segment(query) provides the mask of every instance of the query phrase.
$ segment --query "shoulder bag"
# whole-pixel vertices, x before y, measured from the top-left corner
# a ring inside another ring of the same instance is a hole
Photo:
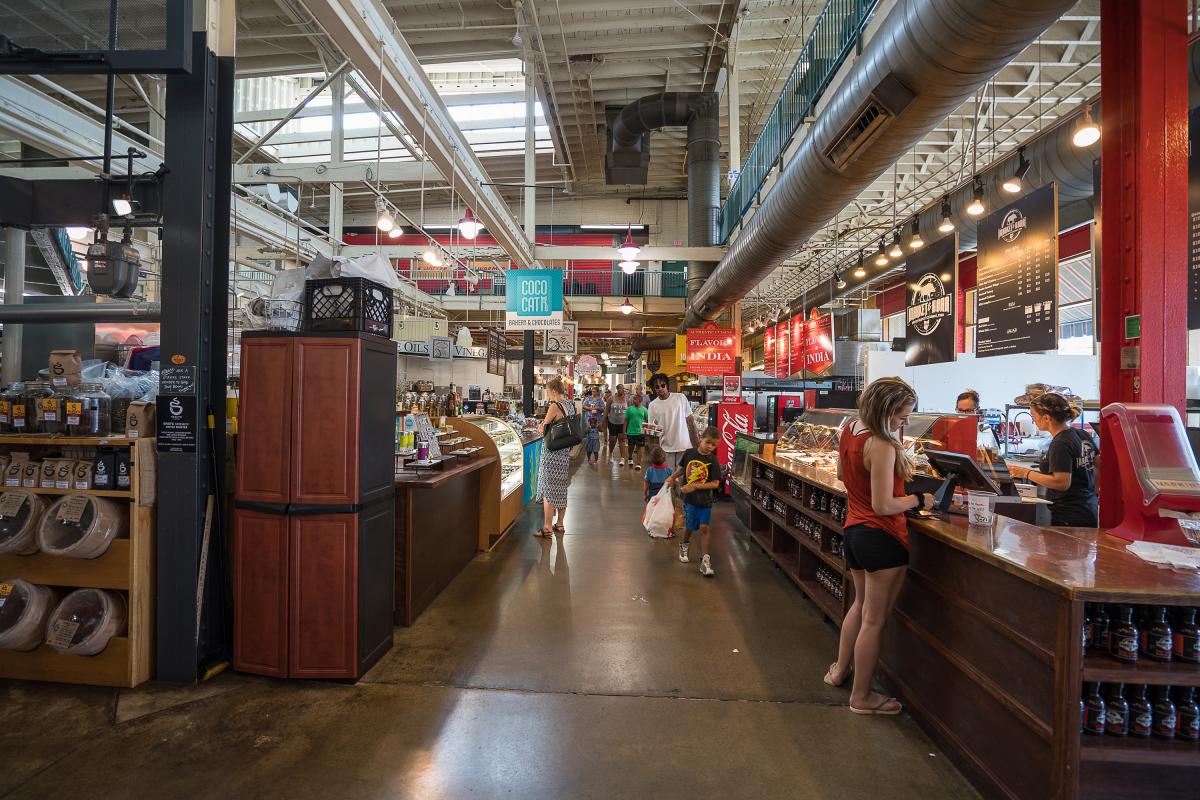
[[[569,415],[563,408],[563,403],[559,402],[559,407],[563,414],[561,418],[554,421],[546,428],[544,435],[546,449],[553,452],[573,447],[583,441],[583,419],[581,415],[575,414],[573,406]]]

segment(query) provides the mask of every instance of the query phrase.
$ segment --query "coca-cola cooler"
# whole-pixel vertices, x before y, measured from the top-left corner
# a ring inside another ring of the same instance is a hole
[[[717,454],[719,461],[724,468],[723,472],[727,476],[733,461],[738,433],[748,433],[754,430],[754,405],[739,401],[717,403],[717,426],[721,436]],[[723,493],[730,494],[730,488],[728,480],[723,482]]]

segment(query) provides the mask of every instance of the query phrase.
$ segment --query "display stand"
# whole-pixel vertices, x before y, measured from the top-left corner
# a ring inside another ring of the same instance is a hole
[[[29,582],[66,589],[89,588],[116,590],[126,595],[128,610],[126,634],[112,638],[104,650],[95,656],[62,655],[44,643],[28,653],[0,649],[0,677],[132,688],[148,680],[153,673],[155,521],[155,452],[153,439],[117,437],[0,436],[0,452],[25,449],[35,459],[47,452],[104,446],[130,449],[131,485],[130,491],[102,490],[77,491],[129,503],[129,537],[115,539],[103,555],[95,559],[79,559],[38,553],[28,556],[0,554],[0,578],[21,578]],[[42,495],[66,495],[77,490],[27,487],[23,490]]]

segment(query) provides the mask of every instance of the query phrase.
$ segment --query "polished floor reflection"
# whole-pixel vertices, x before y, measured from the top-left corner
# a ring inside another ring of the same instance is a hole
[[[571,489],[566,534],[547,542],[532,537],[541,515],[526,511],[510,538],[493,553],[478,556],[411,629],[397,629],[394,649],[357,685],[279,681],[226,674],[195,688],[152,686],[129,692],[0,681],[0,797],[441,798],[968,798],[976,795],[907,716],[891,719],[860,718],[848,713],[845,693],[820,682],[836,646],[835,631],[735,526],[728,504],[716,509],[713,580],[677,560],[675,541],[650,541],[640,527],[641,477],[630,469],[578,467]]]

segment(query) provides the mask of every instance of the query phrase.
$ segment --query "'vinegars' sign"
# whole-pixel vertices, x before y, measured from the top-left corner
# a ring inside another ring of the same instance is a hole
[[[735,373],[738,342],[737,332],[732,329],[718,328],[693,328],[687,330],[687,362],[688,370],[698,375],[708,375],[719,376]]]
[[[906,366],[916,366],[954,361],[956,350],[956,314],[957,234],[951,234],[910,255],[906,264]]]

